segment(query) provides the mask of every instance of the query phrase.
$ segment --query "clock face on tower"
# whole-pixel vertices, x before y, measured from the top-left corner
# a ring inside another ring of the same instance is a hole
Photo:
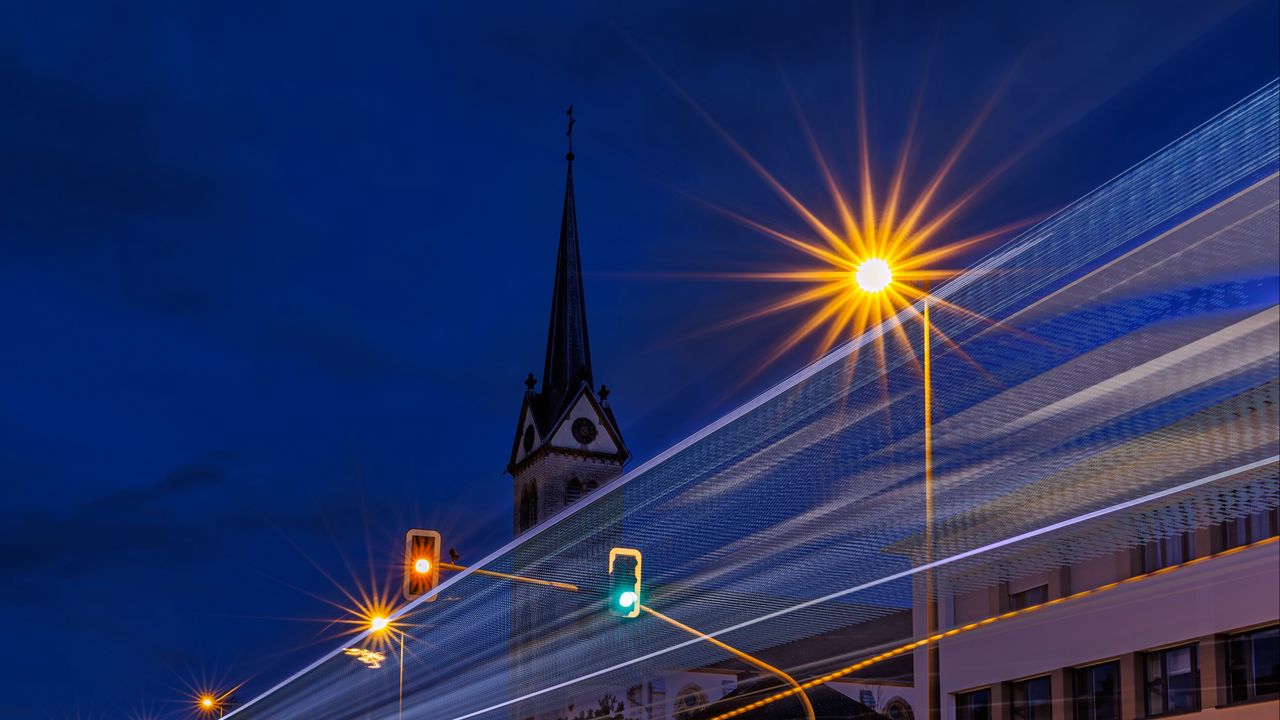
[[[589,418],[577,418],[572,425],[572,434],[577,441],[584,444],[589,444],[597,437],[598,431],[594,423]]]

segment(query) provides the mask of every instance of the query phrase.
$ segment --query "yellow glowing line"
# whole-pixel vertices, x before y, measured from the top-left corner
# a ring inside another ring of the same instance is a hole
[[[1007,612],[925,637],[799,684],[799,689],[809,689],[838,679],[856,671],[916,649],[997,622],[1107,591],[1123,585],[1130,584],[1216,559],[1229,556],[1246,550],[1271,544],[1280,541],[1280,536],[1273,536],[1248,545],[1241,546],[1147,573],[1137,575],[1022,609]],[[716,716],[711,720],[726,720],[786,698],[798,692],[796,687],[761,699],[743,707]]]
[[[815,720],[814,710],[802,686],[790,675],[782,670],[752,656],[657,611],[647,606],[641,605],[641,610],[667,623],[716,646],[752,665],[777,676],[792,687],[788,694],[798,694],[806,713],[807,720]]]
[[[544,580],[481,569],[474,569],[473,573],[519,582],[544,586],[575,592],[579,592],[579,587],[573,584],[561,582]],[[449,563],[442,563],[438,566],[444,570],[459,571],[466,570],[467,567]]]

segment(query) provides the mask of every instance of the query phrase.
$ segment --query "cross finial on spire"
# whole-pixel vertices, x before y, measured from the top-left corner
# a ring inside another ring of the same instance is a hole
[[[566,159],[571,162],[574,160],[572,137],[575,120],[573,117],[573,106],[571,103],[566,112],[568,119],[566,134],[568,138],[568,152],[566,155]]]

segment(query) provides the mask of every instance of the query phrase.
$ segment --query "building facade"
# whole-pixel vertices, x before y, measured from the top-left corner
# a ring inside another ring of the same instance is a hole
[[[1229,720],[1280,718],[1280,548],[1277,511],[1273,508],[1069,565],[954,594],[944,590],[939,607],[939,631],[971,628],[938,642],[941,717],[958,720],[1136,720],[1182,715]],[[917,686],[925,679],[927,653],[915,651]],[[916,610],[916,633],[923,636],[925,613]],[[978,628],[972,626],[995,616],[1001,619]]]

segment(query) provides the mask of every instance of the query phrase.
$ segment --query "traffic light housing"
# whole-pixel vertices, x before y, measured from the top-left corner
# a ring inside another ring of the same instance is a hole
[[[614,547],[610,551],[608,565],[608,592],[606,600],[609,611],[616,616],[627,618],[633,618],[639,616],[642,600],[642,556],[640,550]]]
[[[435,588],[439,582],[441,537],[439,532],[433,530],[411,529],[406,533],[403,593],[407,600],[412,600],[425,594]]]

